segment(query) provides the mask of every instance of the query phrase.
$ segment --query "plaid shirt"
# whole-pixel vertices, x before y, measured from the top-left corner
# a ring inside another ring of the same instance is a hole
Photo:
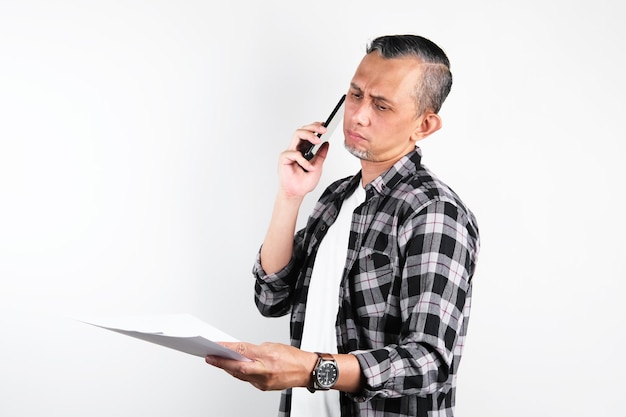
[[[354,211],[343,277],[339,293],[336,329],[338,353],[353,353],[360,363],[365,383],[359,395],[341,393],[342,416],[398,417],[403,416],[453,416],[456,379],[468,323],[471,302],[472,280],[479,248],[478,228],[474,217],[455,193],[421,164],[421,151],[417,148],[365,187],[367,201]],[[293,346],[300,347],[306,308],[307,293],[316,254],[321,240],[338,215],[342,202],[360,183],[360,173],[331,184],[321,196],[304,228],[296,233],[293,257],[284,269],[274,274],[265,274],[261,267],[259,252],[253,271],[256,277],[255,298],[258,309],[264,316],[276,317],[291,313],[290,335]],[[290,416],[291,390],[285,390],[281,397],[280,416]]]

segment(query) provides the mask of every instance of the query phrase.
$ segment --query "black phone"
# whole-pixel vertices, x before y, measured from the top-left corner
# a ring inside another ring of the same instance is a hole
[[[343,114],[343,109],[345,101],[346,95],[344,94],[340,99],[326,120],[323,124],[327,129],[326,133],[324,133],[324,136],[330,138],[330,137],[337,126],[342,117],[337,115],[340,113]],[[302,141],[298,147],[298,150],[302,153],[304,157],[308,160],[312,159],[321,144],[317,145],[312,144],[308,141]],[[322,136],[321,134],[317,134],[318,138]]]

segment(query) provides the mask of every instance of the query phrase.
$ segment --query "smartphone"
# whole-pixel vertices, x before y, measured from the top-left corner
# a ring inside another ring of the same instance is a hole
[[[345,93],[340,99],[326,120],[323,124],[328,130],[323,135],[329,139],[342,118],[344,105],[346,96]],[[315,145],[307,141],[302,141],[298,148],[298,149],[307,160],[311,160],[321,145]],[[321,134],[317,134],[318,138],[322,136]]]

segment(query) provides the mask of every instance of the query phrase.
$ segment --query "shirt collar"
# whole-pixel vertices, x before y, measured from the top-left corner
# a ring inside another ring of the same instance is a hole
[[[416,146],[414,150],[410,152],[397,161],[393,166],[369,183],[365,188],[368,193],[375,192],[379,194],[384,195],[394,188],[402,179],[415,173],[421,164],[422,153],[420,148]]]

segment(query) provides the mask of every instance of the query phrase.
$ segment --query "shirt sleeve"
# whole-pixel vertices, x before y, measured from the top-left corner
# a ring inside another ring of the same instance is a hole
[[[266,274],[261,265],[260,249],[259,251],[252,271],[255,278],[255,302],[258,309],[261,314],[267,317],[279,317],[288,313],[291,306],[291,301],[292,287],[290,277],[295,260],[293,256],[288,265],[278,272],[271,274]]]
[[[271,274],[267,274],[263,269],[261,263],[261,251],[259,248],[252,272],[255,278],[255,302],[259,311],[263,316],[270,317],[279,317],[289,313],[292,307],[296,281],[300,273],[303,260],[303,253],[302,249],[303,243],[304,229],[297,232],[294,237],[293,254],[288,264],[281,270]]]
[[[409,220],[398,234],[398,243],[405,260],[399,267],[401,272],[400,301],[400,312],[402,320],[402,331],[397,344],[390,344],[378,349],[354,351],[365,378],[364,391],[353,399],[364,401],[375,396],[382,397],[397,397],[407,395],[426,395],[434,393],[449,385],[460,355],[468,319],[471,294],[471,280],[478,249],[478,236],[473,219],[451,202],[433,201]]]

